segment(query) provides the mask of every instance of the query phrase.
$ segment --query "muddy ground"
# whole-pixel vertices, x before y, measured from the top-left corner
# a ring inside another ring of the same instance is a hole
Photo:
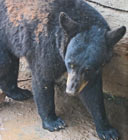
[[[4,102],[0,105],[0,140],[98,140],[97,134],[96,133],[94,124],[91,118],[91,117],[87,111],[76,97],[69,97],[64,93],[62,92],[64,87],[63,85],[57,85],[56,92],[56,110],[57,114],[63,118],[68,126],[63,130],[56,132],[51,133],[46,130],[42,129],[41,122],[41,121],[37,113],[37,110],[35,105],[33,99],[29,99],[29,100],[23,102],[19,102],[6,98]],[[128,101],[125,99],[107,96],[105,94],[105,103],[108,116],[109,120],[111,121],[112,125],[118,129],[120,133],[122,138],[121,140],[128,140]],[[25,67],[21,65],[20,73],[19,78],[19,86],[23,88],[27,88],[31,90],[31,76],[29,72],[27,72],[26,67]]]

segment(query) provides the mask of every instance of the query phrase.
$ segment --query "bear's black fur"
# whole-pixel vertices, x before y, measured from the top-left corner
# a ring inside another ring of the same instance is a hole
[[[43,122],[43,127],[51,131],[59,130],[65,127],[65,122],[55,115],[54,94],[54,88],[55,82],[64,72],[68,71],[68,77],[66,90],[68,94],[73,95],[80,92],[79,96],[82,101],[88,108],[93,118],[96,125],[96,129],[98,134],[101,139],[109,140],[111,139],[115,140],[119,137],[117,131],[111,127],[106,116],[104,105],[102,90],[102,66],[111,59],[113,47],[122,37],[125,33],[126,29],[124,27],[111,31],[109,26],[102,16],[97,11],[82,0],[33,0],[29,1],[13,0],[1,0],[0,3],[0,71],[0,87],[6,94],[8,96],[16,100],[24,100],[32,96],[30,91],[21,89],[17,87],[17,80],[19,64],[19,58],[23,56],[27,59],[32,72],[32,90],[34,94],[34,98],[37,105],[39,114]],[[83,82],[85,86],[81,86]]]

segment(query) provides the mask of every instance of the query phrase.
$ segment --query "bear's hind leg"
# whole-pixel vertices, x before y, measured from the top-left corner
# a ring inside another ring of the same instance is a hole
[[[19,68],[19,59],[15,56],[6,50],[7,49],[0,48],[0,87],[7,96],[15,100],[16,100],[20,101],[25,100],[31,97],[32,97],[32,93],[29,91],[24,89],[20,89],[17,85],[18,72]]]

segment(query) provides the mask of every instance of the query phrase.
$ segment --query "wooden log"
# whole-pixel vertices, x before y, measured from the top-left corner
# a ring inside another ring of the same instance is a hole
[[[126,34],[120,42],[115,46],[115,50],[114,50],[117,55],[113,57],[112,61],[104,68],[103,79],[104,87],[104,91],[108,93],[110,93],[117,96],[120,96],[128,98],[128,32]],[[123,25],[126,26],[127,30],[128,30],[128,1],[126,0],[104,0],[86,0],[86,2],[87,2],[98,10],[105,18],[109,24],[111,28],[114,28],[119,27]]]

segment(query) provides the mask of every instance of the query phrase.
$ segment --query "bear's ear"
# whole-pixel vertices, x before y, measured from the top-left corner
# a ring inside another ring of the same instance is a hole
[[[106,39],[109,46],[113,46],[123,37],[126,32],[126,27],[124,26],[121,27],[116,29],[112,31],[108,31],[106,34]]]
[[[69,36],[72,36],[80,30],[80,25],[69,17],[66,13],[62,12],[61,12],[59,16],[59,21],[61,26],[64,30]]]

